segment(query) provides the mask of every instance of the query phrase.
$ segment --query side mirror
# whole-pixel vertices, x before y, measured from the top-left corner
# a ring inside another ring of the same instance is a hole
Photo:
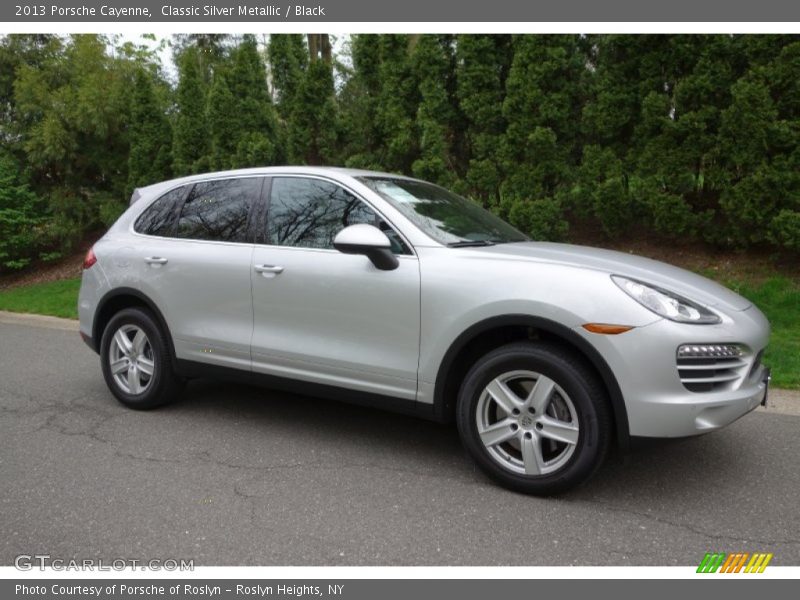
[[[391,251],[391,243],[388,237],[375,226],[367,224],[356,224],[347,227],[340,231],[336,236],[333,243],[334,247],[339,251],[346,254],[361,254],[367,256],[376,268],[383,270],[394,270],[400,265],[397,258]]]

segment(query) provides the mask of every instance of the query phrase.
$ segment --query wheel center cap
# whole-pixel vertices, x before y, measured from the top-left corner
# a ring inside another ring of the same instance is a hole
[[[527,429],[532,427],[534,423],[534,418],[528,415],[525,415],[520,418],[520,424],[522,427]]]

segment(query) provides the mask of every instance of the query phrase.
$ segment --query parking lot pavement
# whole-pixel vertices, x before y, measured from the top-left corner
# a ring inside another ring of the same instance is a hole
[[[623,460],[613,457],[589,484],[561,498],[541,499],[514,494],[492,485],[467,459],[454,428],[370,409],[218,382],[192,382],[181,402],[152,412],[134,412],[119,405],[105,388],[97,358],[69,328],[15,323],[5,318],[0,324],[0,564],[9,565],[17,554],[46,553],[59,558],[187,558],[199,565],[373,564],[386,565],[568,565],[696,565],[706,551],[774,552],[774,565],[800,564],[800,468],[800,417],[790,397],[780,397],[776,408],[759,409],[726,429],[708,436],[651,445]]]

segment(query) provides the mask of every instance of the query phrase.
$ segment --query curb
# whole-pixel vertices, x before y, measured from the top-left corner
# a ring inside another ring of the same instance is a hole
[[[775,388],[770,388],[768,394],[768,402],[767,407],[758,407],[757,412],[800,416],[800,391]]]
[[[4,324],[23,325],[62,330],[69,331],[78,331],[80,323],[76,320],[43,315],[24,313],[18,313],[0,310],[0,323]]]

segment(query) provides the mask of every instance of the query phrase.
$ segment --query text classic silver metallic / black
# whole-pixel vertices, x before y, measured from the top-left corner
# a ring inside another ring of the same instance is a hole
[[[100,355],[103,374],[112,394],[130,408],[152,408],[175,398],[186,378],[234,375],[283,389],[408,412],[445,422],[454,420],[469,454],[490,477],[511,489],[536,494],[558,493],[588,479],[597,470],[612,443],[627,447],[632,437],[678,437],[705,433],[727,425],[766,401],[769,372],[760,361],[770,333],[764,315],[747,300],[708,279],[659,262],[607,250],[533,241],[477,205],[433,184],[396,175],[335,168],[272,167],[190,176],[136,190],[128,209],[86,256],[79,300],[80,335]]]

